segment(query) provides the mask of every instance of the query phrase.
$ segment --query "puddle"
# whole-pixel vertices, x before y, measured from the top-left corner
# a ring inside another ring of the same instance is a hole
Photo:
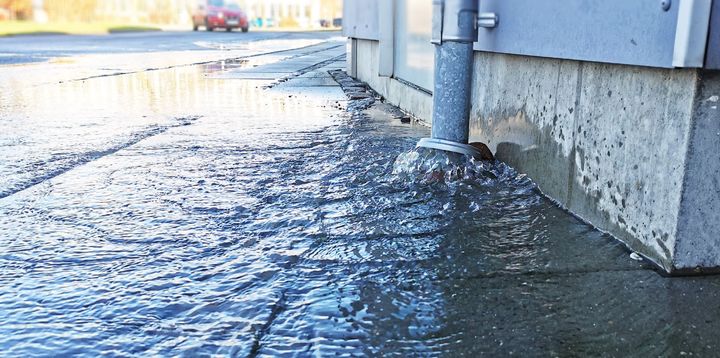
[[[247,68],[256,66],[259,64],[251,64],[249,60],[245,59],[231,59],[211,63],[203,65],[204,72],[208,74],[227,71],[235,69],[243,68]]]

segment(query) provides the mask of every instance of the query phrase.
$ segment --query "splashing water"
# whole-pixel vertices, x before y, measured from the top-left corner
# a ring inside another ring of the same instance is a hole
[[[406,180],[417,181],[423,183],[430,183],[439,182],[450,184],[461,182],[481,186],[489,186],[501,183],[513,185],[528,190],[535,189],[535,184],[523,174],[519,174],[516,170],[499,161],[488,161],[478,160],[470,156],[433,149],[419,147],[399,155],[393,164],[393,175],[397,176]]]

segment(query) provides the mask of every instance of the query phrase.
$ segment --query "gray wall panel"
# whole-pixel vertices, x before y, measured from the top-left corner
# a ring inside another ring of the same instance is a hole
[[[388,0],[344,0],[343,13],[343,35],[349,37],[361,39],[375,40],[379,40],[379,1],[390,1]]]
[[[713,1],[708,42],[708,46],[707,48],[705,68],[718,70],[720,67],[720,0]]]
[[[673,54],[679,2],[685,0],[673,0],[671,8],[667,11],[663,10],[658,0],[521,0],[481,0],[480,12],[496,12],[499,17],[498,27],[491,29],[480,28],[479,41],[476,45],[476,50],[513,54],[659,67],[672,67]]]
[[[394,76],[428,90],[432,90],[433,86],[434,66],[434,46],[431,42],[432,1],[428,0],[396,0],[395,30],[394,45],[395,49],[394,64]]]

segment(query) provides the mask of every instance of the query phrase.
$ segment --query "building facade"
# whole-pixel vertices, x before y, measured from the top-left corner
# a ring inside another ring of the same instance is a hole
[[[66,3],[62,0],[33,0],[34,15],[37,21],[44,21],[55,18],[75,16],[84,21],[91,18],[94,20],[130,23],[144,23],[185,25],[191,23],[191,13],[201,0],[88,0],[83,3],[93,13],[85,14],[71,13],[77,6]],[[226,0],[238,3],[246,12],[253,25],[259,27],[275,27],[284,26],[311,29],[321,27],[323,23],[332,24],[333,19],[342,17],[342,0]],[[53,13],[52,8],[62,9],[64,4],[73,7],[68,14]],[[78,19],[62,19],[61,20],[76,20]],[[48,14],[45,10],[51,8]]]
[[[320,26],[320,0],[245,0],[240,3],[250,19],[255,21],[257,26],[278,26],[283,22],[300,27],[309,28]]]
[[[720,139],[720,1],[702,0],[656,1],[650,0],[589,2],[573,0],[483,0],[479,2],[478,31],[474,47],[470,96],[470,141],[486,142],[498,158],[530,176],[545,194],[580,217],[611,234],[671,274],[720,272],[720,161],[718,155]],[[384,97],[429,124],[433,119],[434,47],[430,40],[442,41],[443,31],[439,1],[407,0],[345,0],[344,33],[349,39],[348,71],[378,91]]]
[[[333,19],[342,16],[342,0],[240,0],[238,3],[245,9],[250,19],[254,21],[256,26],[267,27],[287,26],[305,28],[320,28],[325,21],[331,24]]]

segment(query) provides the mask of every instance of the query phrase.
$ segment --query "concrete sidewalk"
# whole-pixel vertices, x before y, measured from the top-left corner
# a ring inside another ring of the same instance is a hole
[[[478,163],[476,175],[456,182],[427,182],[395,173],[394,162],[430,131],[375,96],[365,85],[343,76],[345,42],[333,41],[208,62],[88,78],[84,69],[61,83],[45,83],[13,73],[12,91],[0,91],[0,318],[0,350],[12,356],[121,354],[151,356],[190,355],[258,356],[327,355],[651,356],[714,355],[718,348],[715,335],[720,319],[720,277],[667,279],[646,262],[633,260],[622,244],[575,218],[538,193],[535,183],[503,163]]]

